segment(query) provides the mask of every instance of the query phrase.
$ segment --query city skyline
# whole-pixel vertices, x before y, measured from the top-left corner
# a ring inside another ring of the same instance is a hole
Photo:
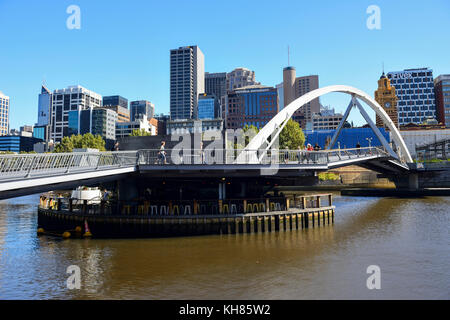
[[[297,68],[297,76],[316,74],[320,77],[319,87],[335,84],[351,85],[371,94],[375,91],[384,61],[385,72],[426,67],[432,69],[434,77],[450,72],[450,62],[445,55],[449,48],[448,39],[450,3],[438,0],[424,3],[376,1],[381,10],[381,30],[369,30],[366,26],[368,1],[339,4],[328,1],[313,3],[286,1],[272,8],[269,1],[240,3],[238,12],[226,17],[222,6],[233,7],[238,3],[211,4],[202,0],[195,3],[216,11],[219,17],[227,18],[227,24],[218,18],[204,26],[205,17],[187,3],[177,2],[177,10],[173,12],[165,8],[168,4],[144,3],[136,0],[132,6],[102,2],[90,3],[82,0],[77,3],[81,10],[81,30],[70,30],[66,28],[68,1],[57,4],[46,1],[29,4],[26,12],[16,2],[6,1],[0,2],[0,35],[8,45],[0,53],[1,70],[0,89],[11,99],[10,128],[17,128],[25,124],[32,125],[37,122],[38,95],[43,81],[50,90],[79,84],[104,96],[119,94],[130,100],[148,100],[155,103],[156,113],[168,113],[170,101],[170,49],[189,45],[198,45],[205,54],[205,72],[229,72],[238,67],[244,67],[256,71],[256,81],[273,88],[282,81],[282,69],[288,65],[287,46],[290,45],[290,64]],[[322,104],[331,106],[342,113],[348,103],[348,97],[336,93],[321,98]],[[231,31],[227,26],[237,23],[248,11],[255,31],[245,33],[247,21]],[[176,19],[187,13],[193,14],[194,18],[187,26]],[[120,46],[105,50],[104,42],[120,39]],[[271,16],[279,23],[267,25],[263,22],[269,8]],[[357,124],[365,124],[360,116],[355,112],[349,119]],[[231,40],[225,37],[235,30],[240,35]],[[153,20],[144,25],[139,20],[151,15]],[[259,47],[269,36],[270,46]],[[433,23],[414,23],[427,18]],[[169,22],[165,21],[170,13],[175,16]],[[42,34],[52,35],[43,41]],[[431,50],[436,46],[439,40],[439,50]]]

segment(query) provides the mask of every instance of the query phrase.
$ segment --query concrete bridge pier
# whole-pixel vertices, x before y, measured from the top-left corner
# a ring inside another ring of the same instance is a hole
[[[119,201],[131,201],[134,199],[139,197],[139,194],[138,185],[135,177],[129,177],[129,178],[117,180],[116,185],[116,189]]]
[[[412,173],[408,175],[408,186],[410,190],[418,190],[419,188],[419,174],[417,173]]]

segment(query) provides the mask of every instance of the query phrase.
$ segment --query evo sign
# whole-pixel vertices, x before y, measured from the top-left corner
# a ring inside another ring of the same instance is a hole
[[[408,72],[402,72],[400,73],[392,73],[390,74],[392,79],[412,79],[412,73]]]

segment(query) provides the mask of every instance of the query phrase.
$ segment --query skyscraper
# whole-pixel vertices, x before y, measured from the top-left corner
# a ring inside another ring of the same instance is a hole
[[[138,101],[134,101],[130,102],[130,121],[136,121],[137,118],[141,118],[144,114],[147,118],[148,119],[152,119],[154,115],[154,112],[155,108],[154,104],[149,101],[145,100],[140,100]]]
[[[441,75],[437,77],[434,81],[435,87],[436,107],[437,111],[437,120],[442,123],[448,128],[450,128],[450,74],[444,74],[446,75]]]
[[[170,50],[170,113],[171,119],[188,119],[197,117],[198,98],[199,94],[204,93],[205,89],[204,56],[202,52],[198,46],[188,46]]]
[[[296,69],[290,66],[283,69],[283,75],[284,105],[285,107],[298,98],[305,94],[319,88],[319,80],[318,75],[313,75],[298,77],[296,77]],[[300,124],[302,128],[306,128],[306,122],[312,123],[313,114],[320,112],[320,103],[319,98],[317,98],[303,106],[293,114],[292,119]]]
[[[9,97],[5,95],[0,91],[0,136],[7,135],[9,134],[9,117],[10,99]]]
[[[206,72],[205,75],[205,93],[209,95],[213,95],[217,97],[219,99],[226,94],[227,89],[226,85],[227,81],[227,74],[226,72],[218,73],[210,73]]]
[[[68,88],[55,90],[53,91],[51,121],[51,138],[55,142],[60,142],[64,136],[68,136],[69,134],[68,130],[69,120],[69,111],[90,109],[98,107],[101,107],[102,101],[102,96],[81,86],[77,85],[78,86],[69,86]]]
[[[41,88],[41,93],[39,94],[38,107],[38,118],[37,125],[40,126],[45,126],[50,124],[51,117],[52,95],[51,91],[45,86],[43,84]]]
[[[398,100],[398,120],[400,126],[410,123],[420,124],[428,118],[435,118],[436,116],[433,75],[432,70],[427,68],[420,68],[418,69],[407,69],[402,71],[390,72],[386,75],[391,80],[391,85],[395,87]]]

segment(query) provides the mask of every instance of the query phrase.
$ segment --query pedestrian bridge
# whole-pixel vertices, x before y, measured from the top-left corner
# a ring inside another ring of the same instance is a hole
[[[335,168],[351,165],[358,165],[386,173],[400,173],[408,170],[408,166],[400,162],[386,151],[379,147],[315,151],[293,150],[233,150],[213,149],[195,150],[177,149],[169,150],[164,164],[159,155],[159,150],[148,150],[105,152],[3,155],[0,156],[0,199],[47,191],[53,189],[71,188],[88,183],[99,183],[110,180],[115,180],[132,173],[141,173],[158,178],[168,176],[181,179],[186,177],[197,178],[224,177],[230,176],[249,177],[273,175],[271,176],[290,177],[301,176],[308,172],[324,171]]]

